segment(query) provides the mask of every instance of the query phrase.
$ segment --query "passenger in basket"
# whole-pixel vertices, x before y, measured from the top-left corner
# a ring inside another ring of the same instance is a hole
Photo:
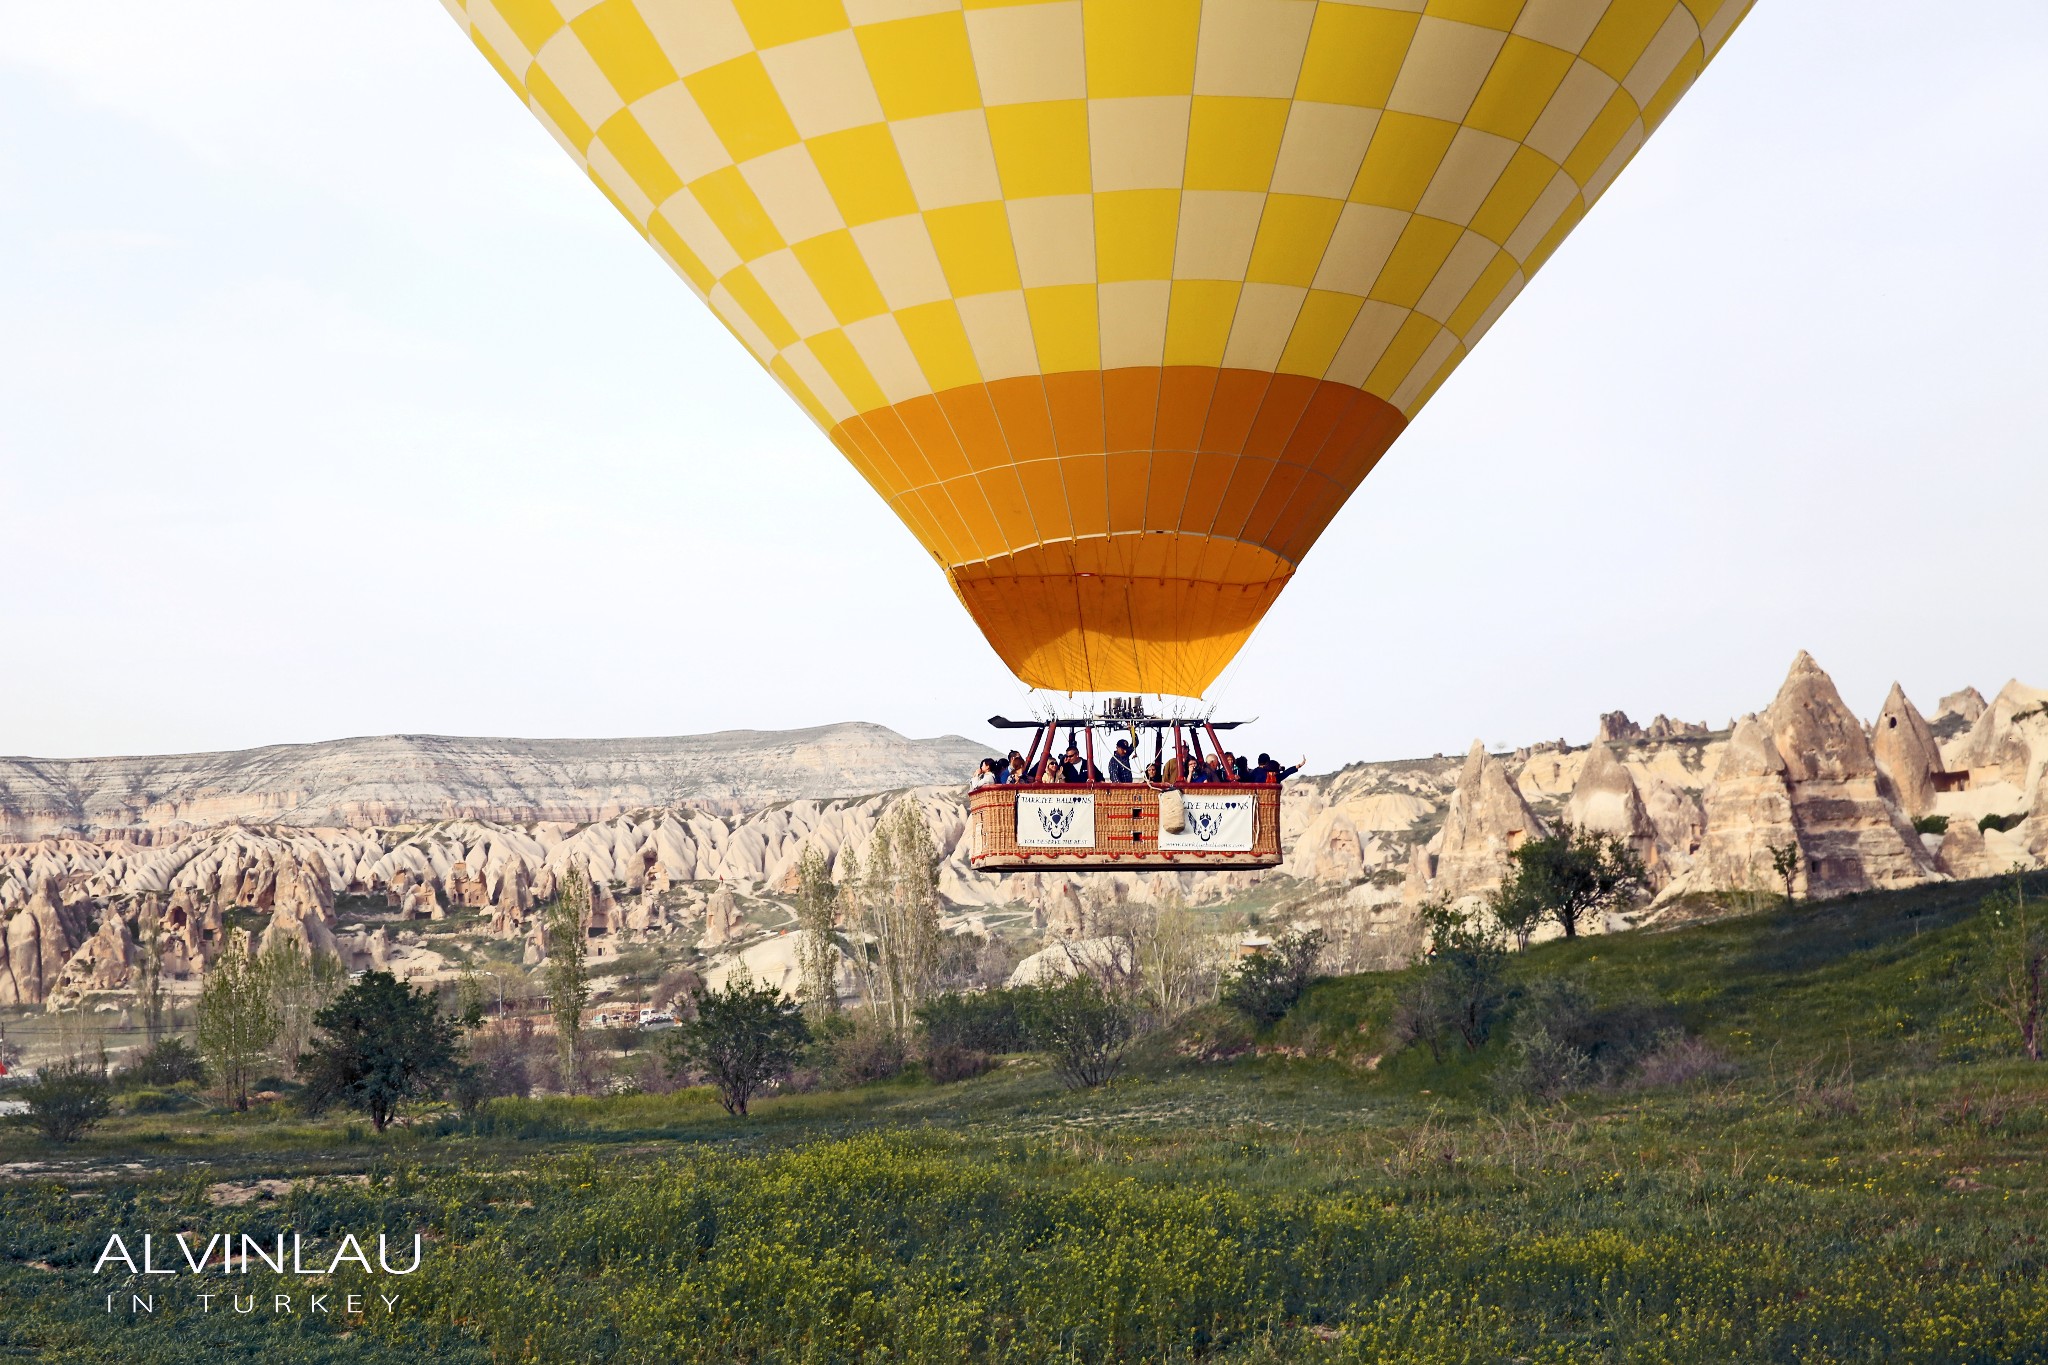
[[[1010,784],[1020,784],[1029,781],[1025,759],[1018,751],[1012,750],[1009,759],[1009,771],[1006,781]]]
[[[1277,784],[1298,772],[1306,764],[1305,754],[1294,766],[1282,768],[1268,753],[1260,753],[1259,758],[1259,768],[1262,774],[1257,780]]]
[[[1001,779],[996,772],[996,760],[989,758],[983,758],[980,763],[975,777],[970,785],[970,791],[991,785],[999,784]]]
[[[1070,744],[1060,766],[1060,781],[1069,784],[1084,784],[1090,780],[1089,767],[1082,759],[1078,749]]]
[[[1112,783],[1128,784],[1132,782],[1132,772],[1130,763],[1131,747],[1128,739],[1118,739],[1108,765],[1108,780]]]
[[[1146,782],[1157,785],[1162,782],[1161,766],[1159,761],[1155,760],[1145,766],[1144,775]]]

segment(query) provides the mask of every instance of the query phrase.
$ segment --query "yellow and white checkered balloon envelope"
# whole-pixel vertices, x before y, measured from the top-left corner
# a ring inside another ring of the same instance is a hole
[[[1023,681],[1053,690],[1201,694],[1232,659],[1348,495],[1674,106],[1742,17],[1752,0],[444,0],[487,59],[607,196],[809,413],[935,558],[999,655]]]

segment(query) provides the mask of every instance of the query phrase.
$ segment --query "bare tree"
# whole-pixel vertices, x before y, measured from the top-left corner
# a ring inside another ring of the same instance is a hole
[[[277,1026],[272,1052],[287,1076],[296,1076],[300,1057],[310,1044],[315,1029],[314,1017],[343,990],[347,976],[338,959],[329,954],[311,954],[294,939],[279,938],[267,945],[259,957],[258,966]]]
[[[856,957],[865,959],[872,948],[873,961],[861,963],[869,1003],[885,1014],[890,1028],[900,1037],[910,1029],[912,1013],[935,979],[939,964],[939,900],[936,875],[937,855],[922,808],[913,800],[904,800],[878,822],[862,875],[847,879],[854,888],[848,925],[865,936]]]
[[[1140,919],[1134,945],[1134,956],[1143,993],[1160,1016],[1169,1020],[1215,998],[1223,953],[1219,941],[1186,906],[1177,887]]]
[[[2023,866],[2016,865],[2011,869],[2012,885],[1987,897],[1982,903],[1983,929],[1990,964],[1982,989],[1987,1002],[2014,1031],[2021,1050],[2031,1061],[2043,1058],[2042,1018],[2048,1009],[2048,917],[2027,900]]]

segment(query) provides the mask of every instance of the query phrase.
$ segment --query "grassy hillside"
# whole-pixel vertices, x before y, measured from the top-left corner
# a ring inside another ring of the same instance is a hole
[[[1395,1051],[1387,1028],[1405,973],[1329,979],[1263,1034],[1214,1007],[1139,1045],[1126,1078],[1095,1092],[1068,1093],[1030,1059],[949,1087],[911,1078],[763,1101],[750,1121],[729,1120],[704,1094],[497,1103],[475,1123],[431,1119],[375,1139],[359,1125],[269,1113],[122,1117],[61,1152],[5,1130],[6,1160],[46,1163],[0,1186],[0,1357],[55,1361],[302,1360],[937,1361],[2048,1361],[2048,1067],[2019,1060],[1976,995],[1978,885],[1924,888],[1676,929],[1544,945],[1512,960],[1512,982],[1530,998],[1561,977],[1645,1027],[1690,1034],[1697,1064],[1672,1084],[1646,1084],[1637,1071],[1546,1105],[1507,1097],[1497,1079],[1516,1057],[1509,1027],[1472,1052]],[[335,1326],[301,1315],[227,1318],[182,1305],[182,1280],[147,1320],[102,1311],[127,1276],[89,1272],[113,1226],[303,1233],[432,1229],[425,1268],[399,1281],[396,1312]],[[303,1180],[282,1198],[214,1203],[260,1177]]]

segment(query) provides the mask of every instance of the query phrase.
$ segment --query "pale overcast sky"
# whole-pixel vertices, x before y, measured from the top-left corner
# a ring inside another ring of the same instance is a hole
[[[978,719],[1029,705],[904,528],[514,101],[435,0],[107,0],[89,5],[0,0],[0,491],[9,579],[0,601],[0,753],[56,755],[213,749],[374,733],[615,736],[872,719],[907,733],[989,735]],[[2048,287],[2048,5],[2002,0],[1956,9],[1915,0],[1764,0],[1657,136],[1353,498],[1214,696],[1224,711],[1262,716],[1257,742],[1325,769],[1349,760],[1588,735],[1601,709],[1713,721],[1766,704],[1796,650],[1811,649],[1866,717],[1895,677],[1924,708],[1962,684],[2048,683],[2048,441],[2041,424]]]

